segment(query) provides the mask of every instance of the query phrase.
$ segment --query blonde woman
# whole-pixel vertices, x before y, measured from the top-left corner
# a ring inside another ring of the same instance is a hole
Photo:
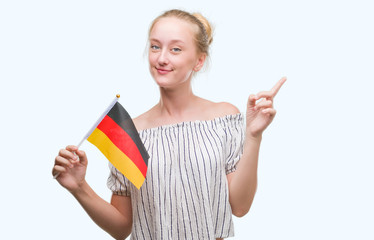
[[[71,145],[61,150],[55,160],[53,175],[59,173],[57,181],[72,193],[93,220],[103,229],[116,239],[123,239],[131,234],[131,239],[222,239],[234,236],[232,214],[239,217],[244,216],[250,209],[257,188],[257,170],[259,149],[263,132],[272,121],[276,113],[273,107],[273,99],[286,79],[282,78],[271,90],[249,96],[246,114],[242,114],[234,105],[224,102],[216,103],[196,96],[192,90],[191,81],[195,73],[200,71],[209,55],[209,46],[212,41],[212,33],[210,23],[201,14],[192,14],[179,10],[170,10],[157,17],[153,22],[149,31],[149,66],[150,72],[160,91],[160,100],[155,106],[133,120],[141,138],[150,156],[146,180],[139,191],[119,172],[111,165],[108,186],[113,192],[111,202],[106,202],[93,191],[85,180],[87,161],[85,153]]]

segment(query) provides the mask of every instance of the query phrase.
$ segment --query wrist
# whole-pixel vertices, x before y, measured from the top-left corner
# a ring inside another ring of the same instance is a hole
[[[77,184],[77,187],[73,189],[71,189],[69,190],[72,195],[77,198],[78,197],[88,192],[87,190],[89,187],[88,183],[84,180],[81,183]]]
[[[261,142],[262,138],[262,132],[260,133],[255,134],[247,130],[246,133],[246,138],[248,141],[255,142]]]

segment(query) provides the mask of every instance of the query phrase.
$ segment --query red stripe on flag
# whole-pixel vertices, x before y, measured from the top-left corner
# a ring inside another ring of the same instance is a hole
[[[147,170],[147,167],[136,145],[130,136],[116,123],[110,117],[106,115],[97,127],[99,129],[112,141],[114,145],[130,158],[139,169],[145,178]]]

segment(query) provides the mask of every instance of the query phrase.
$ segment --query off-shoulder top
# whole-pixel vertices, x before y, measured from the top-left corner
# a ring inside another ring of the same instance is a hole
[[[152,128],[139,131],[140,137],[149,155],[147,175],[144,183],[139,190],[134,186],[110,163],[110,174],[107,184],[114,194],[126,196],[131,196],[133,220],[133,226],[131,236],[131,240],[146,239],[174,240],[179,239],[210,239],[232,237],[234,233],[231,208],[229,203],[228,186],[226,175],[234,171],[243,151],[245,114],[241,113],[230,115],[209,120],[184,122]]]

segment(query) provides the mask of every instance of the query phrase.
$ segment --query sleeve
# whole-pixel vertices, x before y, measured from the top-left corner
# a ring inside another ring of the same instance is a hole
[[[237,169],[237,165],[243,153],[243,147],[244,143],[245,135],[244,117],[242,113],[234,117],[228,122],[226,130],[226,140],[227,138],[226,147],[226,162],[225,166],[226,174],[232,173]]]
[[[109,162],[110,173],[107,182],[107,187],[111,190],[113,194],[124,196],[130,196],[131,184],[127,178],[120,172]]]

